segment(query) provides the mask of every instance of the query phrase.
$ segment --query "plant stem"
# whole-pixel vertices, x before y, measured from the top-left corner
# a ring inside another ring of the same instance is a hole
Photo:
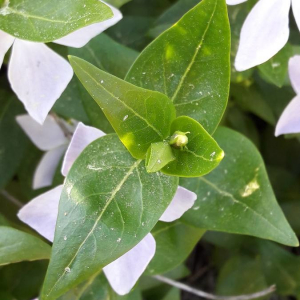
[[[214,300],[249,300],[259,298],[272,293],[276,290],[276,286],[274,285],[271,286],[264,290],[251,294],[242,295],[234,296],[219,296],[202,291],[191,287],[187,285],[173,280],[169,278],[163,277],[165,276],[155,275],[157,276],[153,276],[153,278],[182,290],[198,296],[204,298]]]
[[[8,200],[20,208],[24,207],[23,206],[23,204],[17,199],[6,191],[5,190],[1,190],[0,193],[3,196]]]

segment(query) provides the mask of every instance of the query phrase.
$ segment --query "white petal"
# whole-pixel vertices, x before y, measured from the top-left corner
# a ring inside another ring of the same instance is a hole
[[[40,234],[47,239],[52,242],[54,238],[55,226],[58,213],[58,208],[60,197],[62,190],[63,186],[61,185],[35,198],[27,204],[19,211],[18,216],[20,220],[28,225],[34,229]]]
[[[289,35],[289,13],[291,0],[260,0],[254,7],[249,14],[241,30],[240,43],[235,62],[235,66],[238,71],[243,71],[250,68],[265,62],[275,55],[287,42]]]
[[[298,0],[292,0],[292,6],[295,19],[299,29],[300,31],[300,1]]]
[[[242,3],[248,1],[246,0],[226,0],[226,3],[229,5],[234,5]]]
[[[103,22],[98,23],[90,25],[86,27],[80,29],[66,36],[54,41],[55,43],[67,46],[76,48],[80,48],[87,44],[90,40],[104,31],[115,24],[122,19],[122,15],[120,11],[112,6],[106,3],[112,9],[114,16],[110,19]]]
[[[300,113],[299,115],[300,109],[300,95],[298,95],[290,102],[283,112],[278,122],[276,127],[275,136],[278,136],[284,134],[300,133]]]
[[[75,131],[64,158],[63,164],[62,167],[62,171],[61,171],[64,176],[68,176],[67,175],[70,169],[74,162],[81,153],[90,143],[99,138],[105,135],[102,131],[93,127],[87,126],[80,122],[77,127]]]
[[[29,114],[38,122],[42,124],[53,105],[65,89],[73,76],[73,71],[70,65],[67,61],[45,45],[40,43],[36,43],[22,40],[16,39],[12,49],[12,53],[9,65],[8,75],[12,88],[24,105]]]
[[[289,59],[289,75],[291,83],[296,93],[300,95],[300,55],[297,55]]]
[[[5,55],[13,43],[15,39],[15,38],[8,34],[0,30],[0,68],[1,68],[3,61]]]
[[[41,150],[45,151],[53,149],[58,147],[64,144],[68,143],[68,139],[65,136],[63,132],[55,120],[52,116],[47,116],[43,125],[41,125],[38,123],[28,115],[21,115],[16,117],[16,119],[19,124],[28,136],[33,143]]]
[[[120,295],[124,295],[129,293],[145,270],[155,253],[156,248],[156,244],[155,240],[151,234],[149,233],[142,241],[129,251],[125,254],[110,264],[103,268],[103,270],[110,284],[116,293]]]
[[[49,151],[44,154],[35,171],[33,179],[33,189],[38,189],[44,187],[50,186],[52,184],[54,175],[61,158],[67,147],[67,145],[63,145],[59,147]]]
[[[188,210],[193,206],[197,198],[196,194],[180,186],[179,186],[175,195],[172,201],[166,210],[163,214],[160,219],[160,221],[167,222],[172,222],[179,218]]]

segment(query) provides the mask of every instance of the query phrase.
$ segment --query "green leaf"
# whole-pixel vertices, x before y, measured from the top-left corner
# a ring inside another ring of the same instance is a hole
[[[296,289],[299,289],[300,285],[300,259],[296,256],[291,253],[272,243],[268,242],[260,242],[259,245],[259,249],[262,256],[261,262],[262,264],[262,269],[268,283],[271,284],[276,284],[276,289],[280,295],[288,295],[295,294]]]
[[[113,17],[113,13],[109,7],[100,1],[96,0],[65,0],[62,5],[61,0],[5,0],[0,9],[0,29],[17,38],[39,42],[50,42],[60,38],[83,27],[96,23],[104,21]]]
[[[142,52],[127,75],[126,80],[136,85],[166,94],[173,102],[177,111],[177,115],[187,115],[200,122],[209,133],[213,133],[221,119],[227,103],[229,89],[230,67],[230,31],[225,0],[203,0],[191,10],[177,23],[161,35]]]
[[[263,64],[259,65],[258,68],[264,78],[271,83],[274,84],[279,87],[282,87],[285,82],[287,78],[288,68],[288,62],[291,56],[293,56],[293,47],[289,44],[285,44],[287,45],[274,56],[269,60]]]
[[[88,278],[132,248],[148,234],[172,200],[178,185],[178,178],[166,176],[160,173],[148,174],[141,160],[134,160],[116,135],[105,135],[88,146],[74,163],[67,177],[60,201],[59,211],[51,259],[43,289],[42,299],[55,299],[68,290]]]
[[[8,227],[4,226],[0,226],[0,265],[4,265],[23,261],[27,260],[32,261],[34,260],[49,259],[51,250],[50,246],[38,238],[34,236],[24,232]]]
[[[132,0],[106,0],[106,3],[108,3],[114,6],[115,7],[119,8],[125,4],[131,1]]]
[[[220,128],[214,136],[217,141],[225,152],[225,157],[217,169],[212,172],[207,176],[193,179],[183,179],[181,185],[190,190],[195,192],[198,196],[193,209],[189,210],[183,217],[183,220],[192,225],[206,229],[254,236],[275,241],[287,245],[294,246],[298,246],[298,241],[296,236],[288,223],[277,202],[271,187],[269,181],[262,158],[254,145],[242,135],[227,128]]]
[[[260,266],[260,262],[257,258],[256,260],[244,255],[235,256],[227,262],[221,270],[218,280],[217,287],[217,293],[226,296],[250,294],[262,291],[268,287]]]
[[[151,143],[162,141],[169,136],[171,123],[175,118],[175,109],[171,101],[164,95],[160,93],[143,89],[135,86],[109,74],[97,68],[84,60],[71,56],[69,59],[76,74],[84,86],[97,103],[101,108],[123,143],[132,155],[134,157],[138,159],[144,158]]]
[[[169,163],[175,159],[171,146],[166,142],[159,142],[151,144],[147,152],[146,159],[146,163],[145,161],[147,172],[156,172],[158,171],[164,167]]]
[[[173,152],[176,158],[176,160],[170,163],[164,168],[162,170],[163,173],[170,175],[174,175],[182,177],[194,177],[201,176],[208,173],[216,167],[224,157],[224,152],[218,145],[214,139],[210,136],[200,124],[191,118],[182,116],[174,120],[171,127],[171,133],[176,131],[189,132],[187,135],[189,140],[186,147],[188,148],[182,150],[173,148]]]
[[[4,187],[7,183],[13,176],[17,170],[24,156],[26,149],[28,145],[28,140],[26,136],[15,120],[15,117],[20,114],[25,113],[21,103],[14,96],[10,95],[3,90],[1,90],[0,103],[0,189]]]
[[[200,229],[183,224],[181,221],[177,221],[170,223],[158,222],[152,231],[152,235],[153,235],[156,241],[156,252],[154,257],[151,261],[146,271],[146,274],[151,275],[160,274],[165,273],[173,269],[179,265],[187,258],[194,248],[202,236],[204,234],[205,230]]]

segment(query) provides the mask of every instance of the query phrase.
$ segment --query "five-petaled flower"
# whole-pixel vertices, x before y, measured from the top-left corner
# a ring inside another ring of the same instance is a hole
[[[239,71],[243,71],[266,62],[282,49],[287,42],[289,37],[289,14],[291,6],[298,26],[300,30],[300,0],[260,0],[253,8],[247,17],[242,27],[239,46],[235,61],[235,68]],[[239,4],[248,0],[227,0],[227,4],[232,5]]]
[[[8,68],[8,78],[13,90],[24,105],[30,116],[39,123],[42,124],[50,110],[67,86],[73,75],[73,71],[69,63],[62,57],[42,43],[27,41],[16,38],[0,30],[0,68],[6,53],[12,45],[12,49]],[[61,45],[78,48],[82,47],[94,37],[119,21],[122,17],[120,11],[109,5],[114,13],[113,18],[100,23],[93,24],[78,30],[53,42]]]

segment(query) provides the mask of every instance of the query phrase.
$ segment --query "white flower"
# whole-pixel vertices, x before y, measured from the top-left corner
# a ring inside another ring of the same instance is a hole
[[[65,89],[73,76],[73,71],[69,63],[63,58],[44,44],[40,43],[27,41],[15,38],[8,34],[0,30],[0,68],[5,55],[12,45],[12,51],[8,68],[8,78],[13,90],[24,105],[30,116],[39,123],[43,123],[49,111]],[[53,42],[62,45],[79,48],[85,45],[91,39],[119,21],[122,17],[120,11],[110,6],[114,14],[114,17],[103,22],[90,25],[65,36]]]
[[[300,56],[299,55],[292,57],[289,61],[289,75],[291,82],[292,86],[297,94],[295,98],[290,102],[283,112],[278,122],[276,127],[275,134],[277,136],[284,134],[300,133]]]
[[[139,278],[143,273],[153,257],[156,249],[156,245],[154,237],[150,233],[133,248],[115,261],[103,268],[105,274],[113,289],[120,295],[124,295],[130,292]],[[61,185],[35,198],[26,205],[19,211],[18,216],[22,221],[30,226],[50,241],[53,241],[56,221],[58,212],[59,201],[63,186]],[[105,134],[102,131],[79,123],[70,144],[65,156],[62,169],[62,173],[66,175],[76,159],[87,145]],[[177,191],[171,203],[161,217],[159,221],[171,222],[179,218],[189,209],[193,206],[197,197],[194,193],[187,190],[182,187],[178,187]]]
[[[266,62],[285,46],[289,37],[289,12],[292,5],[294,15],[299,28],[300,29],[300,0],[259,0],[247,17],[241,31],[240,42],[235,62],[235,68],[239,71],[243,71]],[[233,5],[244,2],[247,0],[227,0],[227,4]]]

